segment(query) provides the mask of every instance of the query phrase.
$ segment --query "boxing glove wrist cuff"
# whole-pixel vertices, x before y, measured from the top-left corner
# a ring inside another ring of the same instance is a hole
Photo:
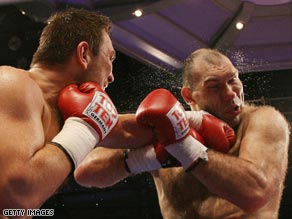
[[[135,174],[153,170],[161,169],[161,165],[159,161],[157,160],[155,151],[153,146],[149,145],[141,148],[129,150],[127,158],[125,159],[126,165],[129,169],[130,173],[131,173]]]
[[[87,123],[80,118],[76,117],[69,117],[66,121],[61,131],[52,139],[52,143],[56,145],[57,144],[64,149],[71,158],[74,164],[75,169],[90,151],[94,148],[99,141],[99,136],[95,130]]]
[[[50,144],[55,146],[62,150],[67,157],[70,162],[71,170],[70,174],[68,175],[70,175],[74,172],[75,166],[74,162],[72,158],[69,154],[65,149],[63,146],[56,142],[50,142]]]
[[[208,112],[201,110],[199,111],[186,111],[185,114],[186,112],[186,117],[189,122],[190,126],[196,130],[199,130],[201,126],[203,118],[204,113],[205,114],[209,114]]]
[[[204,161],[208,161],[207,150],[208,148],[206,147],[197,140],[191,136],[187,136],[185,139],[179,142],[172,144],[166,146],[165,149],[180,162],[184,169],[187,170],[200,158],[206,160]]]
[[[205,152],[205,153],[202,154],[200,158],[199,156],[199,160],[198,158],[187,170],[186,168],[186,172],[189,172],[193,170],[202,162],[208,162],[208,148]]]

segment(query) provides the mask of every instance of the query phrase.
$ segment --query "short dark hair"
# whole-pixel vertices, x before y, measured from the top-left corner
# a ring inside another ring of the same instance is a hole
[[[89,43],[90,48],[94,55],[98,54],[99,49],[102,39],[102,31],[104,30],[109,34],[111,27],[111,22],[109,18],[100,14],[83,9],[70,8],[63,11],[55,12],[48,20],[48,24],[43,30],[40,39],[38,48],[33,57],[32,64],[39,63],[47,65],[61,64],[67,61],[73,54],[77,46],[81,41],[85,41]]]
[[[226,57],[224,54],[215,49],[206,48],[202,48],[195,51],[188,56],[184,62],[182,70],[182,80],[183,86],[195,89],[195,81],[198,80],[198,79],[194,73],[197,72],[196,63],[196,62],[203,61],[208,64],[212,64],[212,65],[216,64],[222,60],[222,58]]]

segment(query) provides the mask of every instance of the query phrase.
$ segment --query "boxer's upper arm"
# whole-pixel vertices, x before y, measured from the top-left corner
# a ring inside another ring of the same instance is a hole
[[[35,165],[38,171],[41,166],[37,166],[32,160],[37,150],[44,146],[44,135],[41,117],[43,110],[43,103],[42,94],[36,84],[26,73],[17,71],[13,72],[2,73],[0,69],[0,100],[1,104],[0,109],[0,166],[2,167],[0,173],[0,209],[3,207],[8,208],[12,207],[21,208],[26,205],[29,206],[35,206],[36,197],[42,197],[40,193],[35,195],[32,191],[39,191],[37,187],[32,182],[37,181],[37,177],[42,175],[36,171]],[[38,175],[33,175],[34,171]]]
[[[0,93],[0,100],[1,104],[0,111],[0,117],[1,121],[0,130],[0,147],[12,147],[20,149],[38,145],[43,143],[44,139],[42,122],[41,118],[43,109],[43,101],[41,97],[42,94],[37,86],[28,76],[23,73],[12,73],[8,72],[9,76],[0,77],[1,84]]]
[[[37,147],[42,146],[44,140],[42,123],[41,119],[42,111],[42,100],[40,91],[36,85],[25,73],[19,72],[7,72],[7,74],[1,74],[0,79],[1,86],[0,89],[0,100],[1,104],[0,111],[0,117],[1,121],[0,126],[0,152],[1,156],[0,163],[3,163],[4,158],[9,160],[12,162],[17,160],[29,158],[33,154]],[[15,160],[15,155],[20,156]]]
[[[283,116],[277,111],[271,107],[261,107],[256,111],[251,114],[249,121],[246,128],[244,137],[242,141],[239,157],[248,161],[254,164],[258,167],[260,171],[264,173],[267,183],[271,186],[283,181],[278,179],[284,179],[285,174],[286,172],[288,156],[289,134],[289,128],[288,124]]]

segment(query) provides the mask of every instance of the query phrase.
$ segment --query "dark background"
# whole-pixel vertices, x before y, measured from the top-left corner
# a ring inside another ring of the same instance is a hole
[[[60,218],[64,219],[83,218],[114,219],[118,218],[137,219],[157,219],[161,218],[159,207],[157,201],[156,191],[151,177],[147,172],[136,176],[127,178],[111,188],[101,189],[88,189],[78,186],[71,177],[58,193],[49,199],[42,207],[55,210],[55,216],[50,218]],[[118,51],[116,60],[114,63],[114,69],[115,81],[107,90],[120,113],[127,112],[134,112],[138,105],[148,92],[154,89],[163,87],[170,90],[183,102],[180,96],[180,87],[181,83],[180,72],[171,72],[159,70],[143,64],[133,59]],[[0,64],[13,66],[28,69],[31,57],[37,46],[40,32],[43,26],[42,23],[35,22],[23,15],[13,7],[0,7]],[[282,112],[291,123],[291,100],[292,96],[291,81],[291,69],[286,70],[265,72],[241,73],[240,77],[244,83],[245,97],[247,101],[260,105],[266,104],[273,105]],[[280,215],[280,219],[290,219],[292,206],[291,200],[292,184],[291,165],[290,162],[286,182],[286,187],[281,205]]]

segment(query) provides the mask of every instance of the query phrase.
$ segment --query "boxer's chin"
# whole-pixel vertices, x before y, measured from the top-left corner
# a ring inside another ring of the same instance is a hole
[[[232,127],[233,128],[239,125],[240,123],[240,115],[238,115],[234,117],[228,121],[226,121],[228,125]]]

